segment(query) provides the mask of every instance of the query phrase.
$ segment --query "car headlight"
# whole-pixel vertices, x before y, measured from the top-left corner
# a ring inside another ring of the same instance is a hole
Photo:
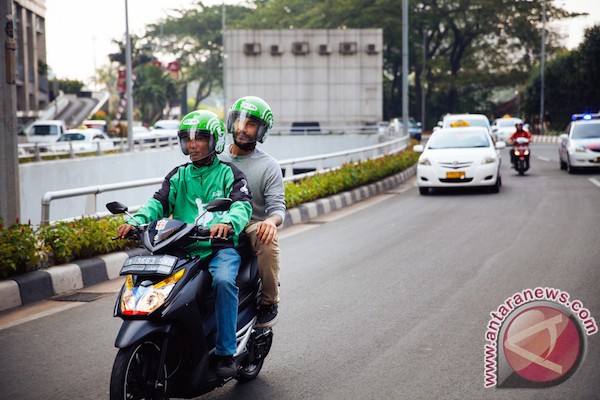
[[[418,160],[419,165],[430,166],[431,164],[429,160],[427,159],[429,158],[419,158],[419,162]]]
[[[489,157],[485,157],[482,161],[481,164],[489,164],[494,163],[496,162],[496,158],[491,156],[487,156]]]
[[[121,310],[124,315],[147,315],[163,305],[177,282],[183,277],[185,270],[182,269],[163,280],[150,286],[133,286],[132,276],[128,275],[126,279],[124,290],[121,297]]]
[[[582,145],[570,144],[569,148],[569,152],[586,152],[586,147]]]

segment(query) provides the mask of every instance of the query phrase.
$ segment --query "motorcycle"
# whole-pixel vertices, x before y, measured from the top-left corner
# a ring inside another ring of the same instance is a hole
[[[516,171],[522,176],[528,170],[530,166],[529,159],[530,155],[529,146],[529,140],[524,137],[516,138],[513,149],[514,154],[513,159],[513,165]]]
[[[132,230],[128,237],[139,240],[151,254],[128,257],[119,273],[127,277],[115,303],[114,316],[122,318],[123,322],[115,342],[118,351],[113,366],[110,383],[110,399],[160,399],[197,397],[225,384],[233,378],[220,379],[215,373],[216,359],[214,353],[216,337],[215,304],[212,292],[212,278],[208,270],[208,259],[185,257],[183,249],[194,242],[210,240],[210,228],[167,218],[163,218]],[[273,330],[255,327],[261,287],[256,258],[250,251],[242,251],[242,261],[237,279],[239,294],[237,326],[237,352],[233,355],[239,372],[233,377],[240,382],[257,378],[272,344]],[[208,203],[205,212],[195,220],[200,221],[206,212],[227,211],[232,203],[231,199],[221,198]],[[113,201],[106,206],[114,214],[129,214],[125,205]]]

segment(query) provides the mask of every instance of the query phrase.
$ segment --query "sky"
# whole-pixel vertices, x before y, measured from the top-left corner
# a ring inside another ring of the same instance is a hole
[[[118,48],[112,43],[113,39],[122,40],[125,35],[125,0],[104,0],[100,2],[93,2],[85,0],[46,0],[46,29],[47,63],[59,79],[76,79],[88,84],[92,84],[95,69],[108,63],[108,54],[116,52]],[[146,25],[156,22],[177,8],[192,8],[198,0],[127,0],[128,8],[130,34],[142,35]],[[587,12],[589,16],[556,23],[560,32],[568,36],[565,44],[567,48],[574,49],[583,39],[584,29],[600,22],[600,0],[554,0],[554,4],[570,11]],[[203,0],[206,5],[221,4],[221,0]],[[226,0],[227,4],[239,3],[241,0]]]

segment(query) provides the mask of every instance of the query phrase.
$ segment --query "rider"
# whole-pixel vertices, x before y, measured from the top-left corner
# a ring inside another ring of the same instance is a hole
[[[271,156],[256,146],[257,142],[263,143],[273,123],[273,115],[270,107],[263,99],[252,96],[246,96],[235,101],[228,111],[227,122],[227,131],[233,135],[233,144],[221,155],[222,159],[232,163],[242,170],[247,177],[253,196],[252,200],[253,210],[250,224],[244,229],[258,258],[259,274],[262,281],[262,293],[257,320],[257,327],[272,327],[278,320],[280,253],[278,241],[277,228],[284,222],[286,210],[282,172],[279,163]]]
[[[520,137],[528,138],[529,142],[533,142],[533,138],[531,134],[527,131],[523,129],[523,124],[522,122],[518,122],[515,124],[516,130],[509,138],[508,141],[509,144],[515,143],[516,139]],[[514,164],[515,162],[515,158],[514,149],[513,147],[510,151],[511,159],[511,163]]]
[[[196,242],[187,248],[189,257],[212,257],[209,263],[209,271],[213,278],[213,286],[215,297],[215,314],[217,329],[216,345],[217,365],[216,374],[223,378],[234,376],[238,370],[233,357],[236,351],[236,331],[239,288],[235,285],[240,263],[240,255],[234,247],[238,245],[238,236],[249,222],[252,211],[250,192],[244,175],[237,167],[220,161],[215,155],[222,152],[225,144],[224,123],[211,111],[199,110],[187,114],[180,123],[178,131],[179,142],[183,153],[190,156],[191,162],[177,167],[167,174],[161,187],[147,203],[135,214],[134,219],[129,219],[118,228],[118,237],[123,238],[135,226],[172,215],[176,219],[189,223],[197,223],[210,227],[211,242]],[[205,213],[202,221],[196,221],[209,202],[218,197],[228,197],[234,200],[228,212]],[[231,241],[217,240],[226,237],[230,230],[235,231]]]

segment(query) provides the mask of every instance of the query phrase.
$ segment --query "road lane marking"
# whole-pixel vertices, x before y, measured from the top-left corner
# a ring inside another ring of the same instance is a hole
[[[536,158],[543,161],[549,162],[553,161],[549,158],[540,156],[537,156]]]
[[[599,181],[595,178],[589,178],[588,180],[593,184],[598,187],[600,187],[600,181]]]

